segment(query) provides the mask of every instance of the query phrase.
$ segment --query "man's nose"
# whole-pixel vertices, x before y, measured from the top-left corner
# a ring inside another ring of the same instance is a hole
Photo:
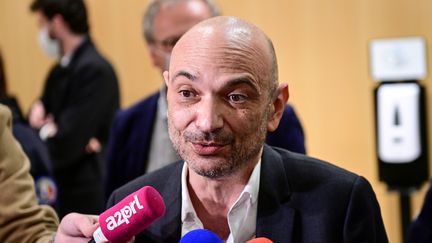
[[[223,106],[220,101],[217,100],[217,98],[210,97],[206,97],[201,99],[200,103],[196,111],[196,125],[199,130],[203,132],[212,132],[223,127]]]

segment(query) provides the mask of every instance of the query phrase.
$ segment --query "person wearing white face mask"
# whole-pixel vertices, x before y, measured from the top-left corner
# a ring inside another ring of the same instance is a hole
[[[61,217],[70,212],[74,212],[98,214],[103,207],[101,152],[108,136],[109,129],[115,113],[119,106],[119,93],[117,77],[112,66],[97,50],[90,38],[86,8],[83,0],[34,0],[30,8],[37,16],[40,27],[39,40],[42,50],[48,55],[58,60],[49,73],[41,96],[32,106],[29,113],[29,122],[32,127],[39,130],[39,135],[47,143],[53,163],[54,176],[58,183],[59,190],[57,211]],[[102,147],[94,146],[93,140],[98,140]]]

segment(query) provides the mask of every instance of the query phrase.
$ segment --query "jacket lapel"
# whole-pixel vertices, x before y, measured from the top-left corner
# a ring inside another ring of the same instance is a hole
[[[164,200],[166,210],[165,215],[156,221],[146,230],[141,238],[137,237],[135,242],[179,242],[181,235],[181,175],[183,164],[183,162],[176,162],[173,168],[166,173],[160,175],[160,180],[166,180],[166,184],[161,187],[155,187],[159,192]]]
[[[176,168],[172,175],[165,178],[160,178],[163,180],[169,180],[169,184],[163,192],[164,196],[163,196],[166,201],[166,216],[167,221],[164,227],[162,232],[163,236],[166,240],[163,242],[179,242],[181,235],[181,175],[183,166],[183,162],[177,164]]]
[[[261,167],[260,186],[259,190],[258,209],[256,231],[257,237],[266,237],[274,242],[292,242],[293,238],[293,231],[295,215],[295,211],[290,205],[291,188],[288,181],[283,164],[282,158],[272,149],[265,144],[262,158]]]

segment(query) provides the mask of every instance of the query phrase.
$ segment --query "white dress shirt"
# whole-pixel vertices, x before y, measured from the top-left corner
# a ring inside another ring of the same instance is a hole
[[[256,165],[250,177],[248,182],[241,193],[239,197],[231,207],[227,216],[230,233],[226,243],[243,243],[255,237],[256,223],[257,210],[261,164],[261,158]],[[191,201],[190,198],[187,185],[187,177],[188,171],[186,162],[183,164],[182,177],[181,181],[182,185],[182,207],[181,211],[182,229],[182,237],[190,231],[197,229],[203,229],[203,225],[201,221],[198,217]]]

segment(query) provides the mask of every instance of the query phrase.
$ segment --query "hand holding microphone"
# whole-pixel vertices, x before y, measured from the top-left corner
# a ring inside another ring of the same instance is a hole
[[[146,186],[131,194],[109,209],[107,210],[99,216],[99,223],[100,227],[93,233],[93,240],[89,241],[99,243],[108,241],[114,243],[124,242],[132,238],[152,224],[157,219],[163,216],[165,212],[165,205],[162,197],[152,186]]]
[[[95,231],[98,226],[97,220],[99,216],[95,215],[90,215],[75,213],[70,213],[65,216],[61,221],[56,233],[53,237],[55,237],[54,242],[59,243],[80,242],[84,242],[92,237],[92,233]]]

